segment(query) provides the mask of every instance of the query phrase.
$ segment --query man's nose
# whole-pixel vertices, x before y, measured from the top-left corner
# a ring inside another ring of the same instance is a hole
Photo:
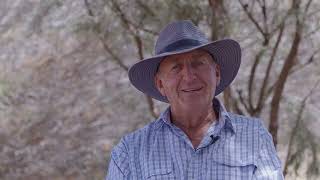
[[[186,80],[191,80],[195,79],[196,75],[195,77],[195,73],[196,73],[194,68],[189,64],[186,64],[184,67],[183,74],[183,78]]]

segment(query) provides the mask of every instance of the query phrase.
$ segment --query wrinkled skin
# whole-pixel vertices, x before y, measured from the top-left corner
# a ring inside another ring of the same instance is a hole
[[[170,105],[172,123],[182,129],[188,136],[195,148],[199,144],[203,136],[209,127],[211,123],[217,119],[217,116],[212,107],[212,100],[213,100],[216,88],[220,81],[220,71],[219,67],[208,53],[202,50],[196,50],[190,52],[166,57],[160,64],[155,79],[156,86],[162,95],[167,97]]]

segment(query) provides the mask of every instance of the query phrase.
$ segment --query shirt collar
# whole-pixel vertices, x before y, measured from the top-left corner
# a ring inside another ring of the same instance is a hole
[[[211,135],[211,133],[218,132],[215,130],[219,130],[224,127],[225,128],[232,131],[234,134],[235,132],[235,128],[233,122],[232,122],[229,114],[226,110],[223,104],[216,98],[214,98],[213,101],[213,106],[214,110],[218,112],[219,116],[217,123],[213,123],[211,127],[210,127],[208,131],[209,135]],[[174,125],[171,123],[170,112],[170,106],[160,115],[159,119],[164,123],[172,127]],[[217,126],[216,128],[213,126]]]

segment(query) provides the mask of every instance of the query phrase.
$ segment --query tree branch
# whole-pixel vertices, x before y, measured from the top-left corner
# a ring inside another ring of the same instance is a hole
[[[300,104],[295,125],[291,132],[291,135],[289,141],[287,156],[286,158],[283,173],[285,177],[288,171],[288,167],[291,163],[290,162],[292,154],[293,139],[294,139],[296,135],[299,130],[299,126],[303,120],[302,117],[308,98],[312,95],[314,91],[320,83],[320,79],[318,79],[318,80],[308,94],[305,96]]]
[[[305,38],[306,38],[317,32],[319,32],[320,28],[320,26],[317,27],[313,30],[307,33],[302,37]]]
[[[288,77],[290,70],[294,65],[297,57],[298,52],[301,39],[301,35],[302,27],[300,22],[299,21],[298,17],[296,17],[296,28],[294,36],[294,39],[291,46],[290,51],[285,61],[276,84],[276,85],[273,97],[271,102],[270,119],[269,130],[273,138],[274,144],[276,147],[277,143],[278,121],[278,114],[280,102],[283,93],[284,87]]]
[[[125,15],[118,4],[117,4],[115,0],[112,0],[113,5],[118,13],[121,20],[123,24],[127,29],[132,37],[135,43],[137,48],[137,52],[140,60],[144,59],[143,46],[141,37],[140,37],[138,29],[132,30],[130,21],[129,20]],[[155,109],[153,101],[150,96],[147,96],[147,101],[150,113],[153,117],[157,118],[158,116],[157,110]]]
[[[263,16],[263,21],[265,33],[268,34],[268,31],[267,18],[268,20],[267,16],[268,17],[267,15],[266,4],[265,0],[261,0],[263,1],[261,2],[258,0],[257,0],[259,3]]]
[[[122,61],[113,51],[105,41],[104,39],[100,38],[99,38],[101,43],[102,43],[104,50],[113,58],[110,58],[124,70],[127,72],[129,68],[129,67],[125,65]]]
[[[89,0],[84,0],[84,2],[88,15],[94,17],[94,14],[92,10],[88,1]]]
[[[248,106],[245,102],[245,101],[242,94],[242,90],[237,90],[237,94],[238,92],[240,102],[244,107],[249,114],[253,113],[252,112],[252,109],[249,107]]]
[[[258,30],[261,34],[264,39],[264,41],[263,45],[266,46],[268,44],[269,40],[269,34],[263,30],[261,26],[259,24],[257,20],[253,17],[252,13],[248,11],[248,5],[246,4],[242,4],[244,3],[240,0],[238,0],[241,6],[249,18],[253,23]]]
[[[292,69],[291,70],[289,74],[291,75],[292,74],[302,70],[303,69],[309,65],[311,65],[314,61],[314,56],[318,53],[320,52],[320,47],[318,50],[314,51],[310,57],[308,58],[307,62],[306,62],[303,64],[299,66],[296,66]]]
[[[248,95],[249,107],[247,107],[251,110],[248,112],[251,114],[250,112],[253,112],[256,107],[254,107],[253,102],[253,88],[255,73],[260,62],[263,55],[265,51],[265,50],[263,47],[256,55],[254,63],[251,69],[250,74],[248,85]]]
[[[104,50],[112,57],[111,59],[123,69],[123,70],[128,71],[128,66],[126,66],[116,54],[117,53],[114,53],[110,47],[105,41],[103,37],[102,38],[100,34],[98,34],[98,37],[103,46]],[[88,15],[92,17],[96,17],[95,16],[92,9],[91,8],[89,3],[88,0],[84,0],[84,3],[87,10]]]
[[[265,91],[266,93],[266,88],[268,84],[270,74],[272,65],[275,59],[276,54],[278,49],[278,47],[282,38],[283,32],[285,26],[284,22],[281,27],[274,47],[272,51],[266,71],[263,81],[260,91],[258,102],[256,108],[256,109],[259,113],[261,111],[263,107],[263,103],[267,97]]]
[[[223,94],[224,102],[228,111],[232,111],[232,110],[236,112],[238,114],[244,115],[244,111],[239,107],[238,101],[233,95],[233,93],[232,86],[228,86],[223,92]]]
[[[302,21],[304,22],[307,15],[308,10],[312,2],[312,0],[309,0],[306,6],[305,7],[303,14],[303,18]]]
[[[144,59],[143,50],[143,46],[141,38],[139,35],[139,31],[137,30],[137,26],[133,26],[133,23],[130,22],[115,0],[112,0],[111,2],[115,13],[117,13],[122,23],[126,30],[128,30],[130,35],[131,35],[136,45],[138,55],[140,60]],[[109,45],[105,42],[104,38],[99,35],[99,39],[101,42],[105,51],[109,53],[111,56],[113,61],[115,62],[123,69],[127,72],[129,68],[125,65],[117,55],[112,50]],[[158,117],[158,115],[154,106],[154,104],[151,98],[152,97],[147,96],[147,101],[150,112],[153,117]],[[87,9],[89,17],[90,16],[94,16],[94,14],[89,5],[88,1],[86,0],[85,1],[85,5]]]

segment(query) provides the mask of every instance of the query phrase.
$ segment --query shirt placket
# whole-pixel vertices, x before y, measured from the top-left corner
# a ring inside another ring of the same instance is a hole
[[[191,154],[191,158],[188,165],[187,172],[187,179],[190,180],[188,179],[192,180],[196,180],[199,176],[198,174],[200,169],[200,150],[198,149],[199,150],[194,150],[190,153],[193,153]]]

